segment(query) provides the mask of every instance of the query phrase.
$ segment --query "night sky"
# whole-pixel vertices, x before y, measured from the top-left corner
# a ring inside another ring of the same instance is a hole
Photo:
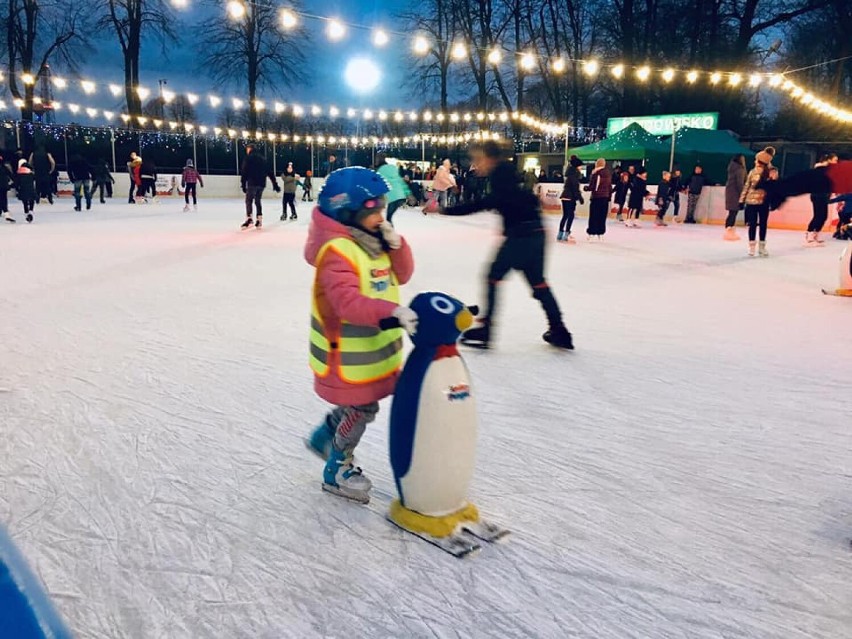
[[[315,103],[321,106],[333,104],[343,109],[350,107],[419,107],[423,103],[400,87],[404,78],[405,54],[411,43],[410,37],[403,38],[392,34],[390,43],[384,49],[373,46],[370,31],[349,28],[343,41],[331,42],[324,34],[325,22],[305,18],[304,23],[313,36],[313,41],[305,44],[303,51],[309,83],[291,88],[280,87],[277,97],[263,91],[261,97],[299,103],[306,107]],[[198,29],[184,24],[181,28],[180,43],[169,46],[164,55],[158,42],[147,41],[140,69],[140,84],[156,95],[159,78],[168,79],[168,89],[177,93],[216,94],[227,100],[232,97],[245,98],[245,92],[237,90],[236,86],[217,88],[200,61],[203,56]],[[56,99],[67,102],[76,101],[82,106],[119,110],[124,101],[113,99],[107,88],[108,83],[123,84],[123,71],[118,41],[105,35],[96,45],[98,50],[82,68],[84,78],[98,82],[98,92],[92,96],[86,96],[74,88],[56,93]],[[401,28],[394,16],[405,3],[383,0],[332,0],[321,3],[306,2],[303,10],[309,13],[333,16],[355,24],[380,26],[389,31]],[[359,56],[368,57],[381,68],[383,76],[381,84],[374,92],[360,97],[348,87],[343,78],[343,69],[348,59]],[[219,9],[190,0],[190,8],[175,11],[183,17],[185,23],[197,24],[216,13],[226,20],[224,0]],[[199,104],[199,121],[213,123],[214,114],[202,106],[203,100]],[[96,60],[108,60],[104,66],[96,65]],[[98,73],[93,72],[98,66],[102,70]]]

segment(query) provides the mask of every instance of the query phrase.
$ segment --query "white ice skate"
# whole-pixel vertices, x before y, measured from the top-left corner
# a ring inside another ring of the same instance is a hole
[[[361,503],[368,503],[370,499],[369,491],[372,487],[372,483],[363,473],[360,467],[355,466],[353,458],[337,450],[332,450],[324,470],[324,481],[322,486],[323,490]]]

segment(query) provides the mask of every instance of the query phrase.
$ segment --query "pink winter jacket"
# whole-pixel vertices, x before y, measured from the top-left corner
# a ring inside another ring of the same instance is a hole
[[[455,176],[447,169],[441,165],[438,169],[435,175],[433,183],[433,189],[437,191],[445,191],[456,186]]]
[[[352,237],[350,228],[331,219],[314,209],[305,250],[305,257],[308,263],[317,268],[315,286],[318,307],[329,333],[337,333],[343,320],[355,325],[377,327],[381,320],[391,316],[397,305],[387,301],[368,298],[361,294],[359,276],[348,261],[333,251],[326,251],[320,264],[315,263],[318,253],[326,242],[339,237]],[[324,378],[315,377],[315,391],[323,399],[338,406],[356,406],[372,403],[393,394],[398,374],[379,381],[365,384],[353,384],[345,382],[333,370]],[[413,274],[414,264],[410,247],[403,237],[401,248],[389,252],[393,272],[401,285],[407,283]]]

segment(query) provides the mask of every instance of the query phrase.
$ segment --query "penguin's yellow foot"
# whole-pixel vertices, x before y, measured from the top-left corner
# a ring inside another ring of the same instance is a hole
[[[468,504],[459,510],[450,514],[438,517],[425,515],[404,507],[397,498],[391,504],[389,514],[390,519],[400,527],[412,532],[424,534],[439,538],[451,536],[455,533],[460,525],[466,522],[475,522],[479,520],[479,514],[477,508],[472,504]]]

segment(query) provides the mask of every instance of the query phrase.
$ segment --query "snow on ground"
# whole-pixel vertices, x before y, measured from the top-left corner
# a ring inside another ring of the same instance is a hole
[[[498,637],[839,639],[852,633],[852,475],[849,406],[852,300],[821,296],[820,286],[835,287],[839,242],[817,251],[800,248],[801,234],[769,231],[770,259],[747,259],[745,242],[724,243],[719,227],[611,228],[604,245],[551,246],[548,273],[579,350],[559,353],[541,342],[544,318],[517,274],[503,286],[496,349],[466,354],[478,396],[481,426],[478,462],[471,497],[484,514],[514,529],[512,540],[462,562],[392,527],[382,517],[393,488],[386,455],[388,403],[359,448],[359,459],[377,487],[369,508],[346,502],[320,491],[321,463],[304,449],[302,440],[325,407],[314,395],[306,357],[311,270],[301,259],[309,209],[294,223],[279,223],[275,203],[267,203],[267,228],[240,234],[241,202],[203,200],[199,213],[181,213],[181,203],[131,207],[117,202],[75,215],[68,199],[36,211],[36,224],[0,227],[0,514],[78,637]],[[479,303],[482,271],[497,239],[494,217],[438,218],[403,209],[396,226],[413,244],[418,270],[405,295],[436,288]]]

